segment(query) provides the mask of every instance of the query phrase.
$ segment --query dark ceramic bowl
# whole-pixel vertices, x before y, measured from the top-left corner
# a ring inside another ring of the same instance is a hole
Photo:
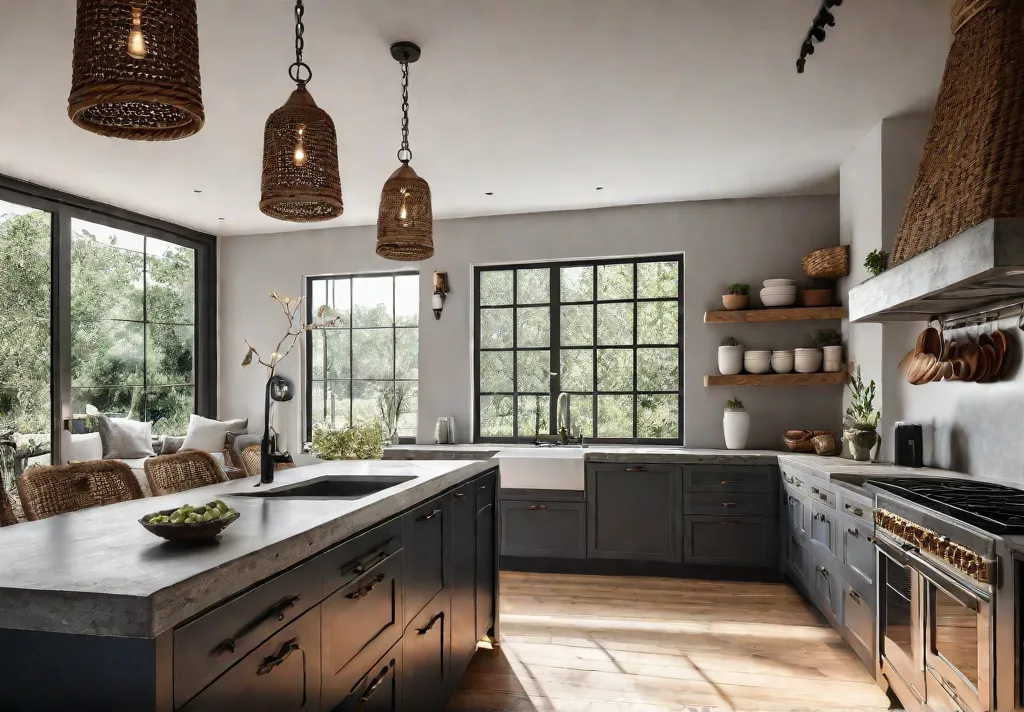
[[[164,523],[151,524],[142,519],[138,521],[144,528],[155,535],[170,541],[185,542],[198,542],[209,541],[216,537],[228,526],[240,517],[240,513],[236,512],[232,515],[205,522],[176,524]],[[156,514],[169,515],[178,509],[174,508],[157,512]]]

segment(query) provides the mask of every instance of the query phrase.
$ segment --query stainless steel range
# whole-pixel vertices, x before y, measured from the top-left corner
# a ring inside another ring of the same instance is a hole
[[[865,483],[876,494],[875,541],[878,552],[878,599],[879,683],[892,689],[907,709],[958,710],[977,712],[1020,709],[1019,656],[1016,651],[1015,594],[1017,566],[1009,545],[1015,535],[1024,534],[1024,491],[996,484],[955,478],[895,478]]]

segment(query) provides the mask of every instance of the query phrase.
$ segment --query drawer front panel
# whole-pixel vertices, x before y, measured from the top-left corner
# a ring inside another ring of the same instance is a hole
[[[405,558],[405,617],[406,625],[444,588],[449,579],[450,503],[448,496],[444,495],[422,505],[403,516],[403,534]]]
[[[873,659],[874,643],[875,617],[870,604],[870,590],[859,590],[848,583],[844,585],[844,623],[851,638],[863,648],[862,653],[866,653],[869,659]]]
[[[501,501],[501,554],[508,556],[539,557],[584,558],[586,553],[586,505],[582,503],[558,502]]]
[[[253,589],[209,612],[174,632],[174,703],[180,706],[279,629],[287,625],[319,601],[321,597],[321,572],[319,559],[314,559]]]
[[[335,712],[403,712],[403,646],[401,640],[381,659],[368,667],[364,665],[352,671],[348,678],[353,681],[342,693],[341,697],[329,698],[325,695],[323,702],[323,709]]]
[[[839,509],[843,514],[860,519],[868,523],[873,523],[873,507],[855,498],[846,492],[840,490],[836,493],[840,504]]]
[[[325,695],[329,689],[334,697],[348,682],[343,671],[356,659],[364,666],[381,657],[403,634],[403,559],[408,552],[400,551],[373,567],[362,577],[332,594],[322,603],[323,635],[322,653]]]
[[[856,574],[862,577],[866,583],[871,584],[875,579],[876,553],[874,545],[870,540],[873,530],[872,526],[851,517],[842,517],[840,523],[842,527],[843,547],[843,560],[847,567]]]
[[[780,464],[781,478],[785,485],[791,488],[797,493],[801,495],[807,495],[809,492],[809,487],[806,476],[798,470]]]
[[[836,508],[836,495],[827,488],[819,484],[814,483],[809,486],[810,491],[809,496],[811,500],[835,510]]]
[[[406,703],[406,709],[427,712],[444,710],[448,697],[454,690],[451,678],[450,655],[451,650],[447,590],[427,605],[406,630],[403,641],[404,675],[403,688],[408,692],[409,698]]]
[[[809,587],[810,579],[810,573],[812,566],[810,557],[810,553],[801,540],[791,534],[788,538],[789,548],[789,552],[788,571],[792,577],[806,589]]]
[[[837,537],[838,518],[834,512],[817,503],[812,500],[811,507],[811,541],[820,547],[823,552],[841,560],[839,552],[839,541]]]
[[[325,552],[321,557],[323,570],[323,594],[328,595],[339,588],[347,586],[361,577],[376,564],[388,558],[402,548],[402,524],[400,519],[396,519],[377,527]]]
[[[776,491],[778,475],[775,467],[767,466],[684,466],[684,492],[761,492],[768,493]]]
[[[775,565],[777,544],[777,519],[764,517],[729,517],[698,515],[685,516],[684,549],[684,559],[686,563],[732,566],[770,567]]]
[[[684,496],[684,514],[733,515],[751,515],[772,516],[776,515],[776,508],[775,497],[769,493],[724,493],[720,494],[706,493],[691,493]]]

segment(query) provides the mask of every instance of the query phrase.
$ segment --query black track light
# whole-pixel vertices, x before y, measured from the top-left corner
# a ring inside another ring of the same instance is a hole
[[[830,9],[841,5],[843,0],[821,0],[821,4],[805,39],[801,45],[799,57],[796,63],[797,73],[804,73],[806,66],[806,57],[813,54],[815,50],[815,43],[822,43],[826,38],[826,27],[835,27],[836,19]]]
[[[835,16],[823,7],[819,12],[815,20],[815,24],[819,26],[826,26],[835,27]]]
[[[811,36],[820,43],[824,41],[826,37],[825,30],[821,27],[817,26],[813,26],[810,31],[810,36]]]
[[[801,48],[801,56],[805,57],[814,53],[815,49],[813,44],[810,40],[806,40],[803,44]]]
[[[800,57],[796,62],[797,72],[800,73],[804,73],[805,70],[806,60],[804,57]]]

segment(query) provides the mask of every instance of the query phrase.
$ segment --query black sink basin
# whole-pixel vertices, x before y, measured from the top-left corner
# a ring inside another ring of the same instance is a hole
[[[290,485],[277,486],[271,485],[248,492],[236,493],[237,496],[249,496],[267,498],[308,498],[331,499],[358,499],[406,482],[416,478],[412,476],[376,476],[366,475],[334,476],[329,475]]]

